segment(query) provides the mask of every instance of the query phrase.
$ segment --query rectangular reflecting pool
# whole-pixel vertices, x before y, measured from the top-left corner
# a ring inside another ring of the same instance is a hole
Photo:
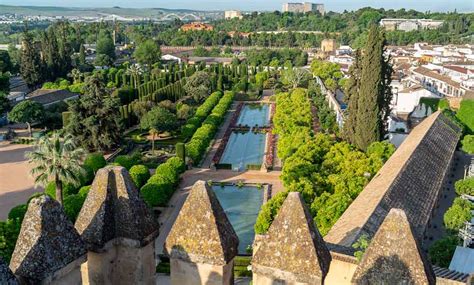
[[[265,126],[269,125],[269,104],[245,104],[242,109],[237,122],[237,125],[241,125],[245,126],[246,125],[252,127],[256,125],[261,126]]]
[[[252,245],[255,236],[254,227],[258,214],[263,203],[264,190],[253,186],[244,186],[240,187],[229,185],[222,186],[218,185],[213,185],[212,188],[229,220],[237,234],[239,241],[239,254],[246,253],[246,249],[248,245]]]
[[[231,164],[233,170],[244,171],[249,164],[256,165],[262,164],[265,148],[266,133],[255,133],[250,131],[245,133],[233,132],[228,141],[221,159],[219,163],[222,164]]]

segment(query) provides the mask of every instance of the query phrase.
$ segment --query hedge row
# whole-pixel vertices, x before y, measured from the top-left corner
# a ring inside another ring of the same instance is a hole
[[[232,103],[234,96],[233,92],[228,91],[220,100],[218,104],[214,108],[211,113],[206,119],[203,123],[201,127],[197,129],[190,141],[186,145],[186,150],[187,154],[192,160],[194,164],[199,163],[204,153],[209,145],[215,134],[219,126],[222,122],[228,109]]]
[[[161,206],[166,206],[173,193],[179,181],[179,175],[185,171],[185,167],[184,163],[180,158],[176,157],[172,157],[162,164],[157,167],[154,175],[150,177],[145,185],[140,189],[141,196],[144,200],[150,207]]]
[[[193,117],[188,120],[186,124],[182,127],[181,131],[186,139],[192,136],[197,129],[198,129],[201,124],[219,102],[219,101],[222,96],[222,92],[218,91],[211,94],[205,101],[202,105],[198,107]]]

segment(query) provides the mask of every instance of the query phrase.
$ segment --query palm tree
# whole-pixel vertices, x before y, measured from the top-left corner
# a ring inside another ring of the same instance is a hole
[[[133,86],[131,87],[138,88],[140,74],[141,75],[143,72],[139,65],[135,64],[129,67],[126,72],[129,75],[133,78]]]
[[[36,150],[31,152],[27,152],[25,156],[29,159],[29,163],[36,165],[31,169],[31,173],[35,178],[35,184],[45,187],[49,181],[54,180],[56,188],[56,199],[61,205],[63,202],[63,184],[71,184],[79,187],[81,178],[85,175],[85,170],[79,165],[84,154],[84,150],[77,147],[73,141],[72,136],[68,135],[62,139],[58,133],[54,133],[50,136],[41,137],[36,144]]]

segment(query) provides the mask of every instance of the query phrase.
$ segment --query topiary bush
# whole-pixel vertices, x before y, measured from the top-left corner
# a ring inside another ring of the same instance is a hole
[[[148,168],[144,165],[135,165],[131,167],[129,172],[132,179],[137,187],[137,188],[141,188],[147,181],[150,177],[150,173]]]
[[[166,206],[171,196],[172,190],[172,186],[168,183],[162,183],[162,184],[150,182],[143,186],[140,190],[141,197],[142,197],[149,207],[162,206]]]
[[[106,166],[107,163],[104,157],[101,153],[91,153],[87,155],[84,161],[84,167],[92,170],[94,174],[100,169]]]
[[[176,152],[176,156],[182,160],[184,163],[185,159],[185,147],[184,143],[180,143],[182,142],[175,144]]]
[[[462,180],[458,180],[455,184],[455,189],[457,194],[460,195],[466,194],[469,195],[473,195],[474,197],[474,177],[470,177]]]
[[[471,211],[474,209],[474,205],[470,202],[461,198],[457,197],[454,201],[452,206],[445,212],[444,217],[444,224],[447,230],[455,232],[464,227],[465,222],[472,220],[472,215]]]
[[[133,166],[141,163],[141,156],[139,153],[135,153],[131,155],[120,155],[115,158],[114,163],[126,168],[128,171]]]
[[[66,214],[72,222],[75,222],[80,211],[82,207],[86,197],[82,195],[78,194],[74,194],[68,196],[64,198],[64,201],[63,206]]]
[[[8,214],[8,219],[14,220],[18,219],[20,222],[20,223],[22,222],[27,210],[28,206],[27,204],[21,204],[11,209],[9,213]]]

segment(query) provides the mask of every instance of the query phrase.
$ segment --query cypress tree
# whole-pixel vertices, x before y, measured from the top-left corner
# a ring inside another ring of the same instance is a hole
[[[344,138],[352,144],[355,144],[356,129],[355,131],[358,111],[359,90],[360,86],[360,75],[361,69],[360,64],[360,60],[361,54],[359,49],[356,52],[354,64],[350,68],[349,72],[350,76],[345,87],[346,102],[348,102],[347,111],[347,116],[344,123],[343,130],[343,134]]]
[[[86,57],[84,45],[81,44],[80,46],[79,53],[79,63],[80,65],[84,65],[86,62]],[[117,79],[117,75],[116,73],[116,77]]]
[[[353,142],[359,149],[364,150],[373,142],[379,141],[384,139],[386,132],[386,120],[391,112],[389,106],[392,95],[390,87],[390,78],[392,69],[384,55],[385,39],[384,33],[377,25],[372,25],[369,30],[368,38],[360,64],[359,80],[356,76],[355,81],[360,80],[356,110],[352,110],[350,116],[354,116],[355,111],[355,120],[349,121],[350,126],[346,129],[354,128],[355,132]]]
[[[30,32],[25,32],[24,35],[22,45],[23,43],[23,47],[21,53],[21,59],[20,70],[22,77],[26,83],[29,87],[33,87],[39,85],[42,80],[42,63],[39,52],[38,52],[36,43],[33,38]]]

